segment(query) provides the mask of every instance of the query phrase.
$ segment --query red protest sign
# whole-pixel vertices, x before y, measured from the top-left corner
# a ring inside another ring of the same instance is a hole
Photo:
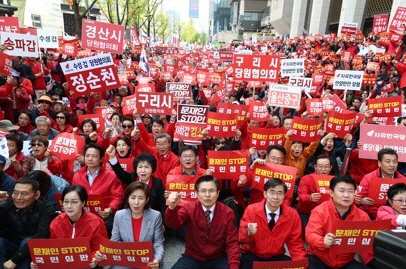
[[[167,82],[166,85],[166,92],[168,93],[172,93],[175,101],[180,100],[187,100],[193,98],[190,84],[184,83]]]
[[[344,253],[355,253],[365,251],[367,250],[372,251],[374,238],[380,230],[387,230],[391,229],[391,220],[358,221],[336,220],[333,223],[333,227],[335,238],[335,242],[330,248],[331,253],[337,254]]]
[[[321,98],[310,98],[306,100],[306,110],[309,115],[314,116],[321,116],[323,113],[323,103]]]
[[[135,88],[135,92],[155,92],[155,84],[153,83],[148,83],[146,84],[138,84]]]
[[[129,268],[150,269],[147,264],[153,261],[153,252],[152,241],[138,242],[115,242],[105,238],[99,236],[100,243],[100,247],[99,249],[100,253],[105,255],[106,259],[98,263],[98,265],[103,266],[120,266]]]
[[[283,127],[275,128],[269,128],[251,127],[251,142],[250,147],[254,147],[258,150],[266,150],[270,145],[274,145],[278,144],[283,146],[285,142],[285,135],[287,131],[287,129]]]
[[[147,84],[154,78],[150,77],[147,77],[137,76],[136,80],[140,83],[138,84]]]
[[[209,129],[208,135],[214,137],[230,137],[235,136],[237,128],[237,115],[233,114],[235,115],[224,114],[216,112],[208,112],[207,115],[207,125],[208,131]]]
[[[104,201],[101,197],[100,195],[90,194],[88,195],[88,199],[84,208],[87,211],[96,214],[98,214],[98,212],[102,211],[105,209],[104,205]],[[53,194],[57,202],[58,200],[58,205],[61,211],[64,211],[62,198],[62,194]]]
[[[369,86],[373,87],[375,84],[377,80],[377,75],[375,74],[369,74],[365,73],[362,80],[362,86]]]
[[[329,193],[329,188],[331,179],[335,176],[320,174],[312,174],[312,176],[314,179],[317,191],[317,192],[322,194],[322,196],[318,202],[318,204],[322,204],[321,203],[330,199],[331,199],[331,197]]]
[[[8,55],[5,53],[1,52],[0,55],[0,74],[5,75],[10,75],[11,70],[12,66],[12,57]]]
[[[350,134],[356,119],[356,113],[352,112],[339,113],[332,110],[328,112],[328,116],[326,120],[326,130],[324,130],[328,133],[332,133],[336,134],[338,138],[344,138],[346,134]]]
[[[209,72],[201,71],[197,71],[196,74],[196,79],[197,83],[202,84],[204,86],[208,86],[210,83],[210,79]]]
[[[27,241],[32,261],[41,269],[69,268],[76,269],[89,268],[92,258],[92,251],[90,247],[90,242],[89,238],[76,238],[72,239],[63,238],[59,239],[30,239]]]
[[[360,141],[362,141],[362,146],[359,150],[359,158],[372,159],[377,160],[377,153],[383,148],[391,148],[395,150],[398,154],[399,162],[406,162],[406,147],[404,143],[406,136],[406,128],[403,126],[392,126],[389,128],[385,125],[360,124]]]
[[[405,24],[406,24],[406,7],[398,6],[394,16],[393,17],[392,21],[389,26],[389,30],[392,31],[399,33],[403,33]]]
[[[85,144],[85,137],[81,136],[71,133],[61,132],[52,140],[52,144],[50,148],[50,152],[55,156],[63,160],[75,160],[78,155],[82,154]]]
[[[376,35],[377,34],[383,32],[385,32],[387,28],[389,18],[389,14],[381,14],[379,15],[375,15],[373,21],[372,33]]]
[[[181,140],[186,144],[197,145],[201,144],[202,138],[202,133],[201,135],[202,130],[206,128],[208,124],[197,124],[193,123],[177,122],[175,126],[174,141],[176,142]]]
[[[270,115],[266,106],[265,102],[261,101],[251,101],[249,105],[249,110],[250,120],[259,121],[267,121],[270,119]]]
[[[78,52],[78,46],[76,42],[63,41],[62,49],[61,54],[69,56],[76,57],[76,56]]]
[[[166,187],[165,189],[171,192],[178,192],[181,196],[179,201],[178,206],[182,206],[186,203],[196,201],[197,197],[197,194],[195,188],[195,182],[197,181],[198,177],[198,176],[173,175],[168,175],[166,179]]]
[[[177,108],[177,122],[185,122],[199,124],[206,124],[207,122],[207,114],[209,110],[209,106],[197,105],[182,104],[178,103]]]
[[[93,50],[99,50],[101,51],[122,54],[123,50],[124,42],[124,33],[125,27],[121,25],[114,24],[108,23],[92,20],[82,19],[82,47],[87,48]]]
[[[349,35],[355,35],[356,33],[357,28],[358,24],[356,23],[346,23],[346,22],[342,25],[340,33],[342,34]]]
[[[61,63],[61,67],[71,90],[75,92],[75,96],[87,94],[93,92],[103,92],[107,90],[119,88],[120,84],[116,68],[113,61],[111,54],[101,54],[94,56]]]
[[[123,106],[122,107],[123,115],[132,115],[134,111],[136,108],[136,96],[134,95],[129,95],[131,96],[127,96],[122,99]]]
[[[308,259],[302,259],[304,260],[292,261],[282,261],[262,262],[253,262],[253,269],[307,269],[308,265]]]
[[[237,121],[238,128],[239,128],[244,124],[246,120],[246,116],[249,109],[249,105],[242,105],[234,104],[226,102],[221,102],[217,104],[217,112],[221,113],[230,114],[238,114]]]
[[[295,116],[293,119],[293,125],[292,129],[294,133],[290,138],[292,141],[295,140],[307,143],[311,143],[312,142],[317,141],[320,139],[320,135],[318,135],[318,130],[321,128],[323,119],[311,119],[303,118]]]
[[[380,68],[380,66],[378,62],[368,62],[366,68],[366,70],[370,70],[375,72],[379,72]]]
[[[234,78],[237,80],[251,81],[255,81],[278,82],[278,75],[280,67],[280,56],[262,55],[241,55],[233,54],[233,60]]]
[[[134,159],[133,157],[129,158],[119,158],[118,161],[120,165],[126,172],[131,173],[134,171],[133,163]],[[106,169],[113,170],[113,169],[110,164],[108,160],[108,158],[104,158],[103,163],[105,165]]]
[[[264,190],[264,184],[271,178],[276,178],[280,179],[286,183],[288,190],[285,197],[292,198],[293,192],[296,176],[297,168],[289,166],[275,164],[271,163],[267,163],[264,165],[260,165],[256,163],[253,170],[253,179],[251,187],[252,188],[262,191]]]
[[[302,89],[300,87],[284,85],[273,84],[272,86],[271,84],[268,93],[268,105],[273,106],[280,107],[293,108],[298,109],[300,106]]]
[[[10,17],[0,16],[0,32],[6,32],[15,33],[19,33],[20,30],[19,26],[18,17]]]
[[[114,111],[111,107],[96,107],[95,109],[96,113],[94,114],[98,114],[101,115],[103,119],[106,119],[106,121],[110,122],[111,115],[115,112]]]
[[[406,183],[406,179],[404,178],[371,178],[369,185],[368,193],[368,197],[373,199],[375,203],[373,204],[378,206],[382,205],[385,205],[387,201],[387,192],[390,187],[394,184],[399,183]]]
[[[160,93],[162,92],[154,93],[149,93],[137,92],[135,95],[137,100],[136,104],[137,108],[139,114],[158,114],[171,115],[173,106],[173,95],[168,93]]]
[[[96,124],[98,130],[102,131],[102,128],[103,130],[105,126],[104,119],[101,114],[87,114],[83,115],[80,115],[78,119],[79,125],[84,121],[82,120],[88,119],[92,119]]]
[[[208,169],[212,170],[212,175],[218,179],[230,179],[237,180],[241,174],[242,175],[246,174],[247,170],[248,161],[249,157],[248,156],[247,151],[216,151],[208,150]]]
[[[398,96],[396,97],[376,98],[368,99],[368,108],[369,110],[373,110],[374,116],[390,117],[394,117],[401,116],[402,112],[402,108],[401,106],[403,102],[403,98],[402,96]]]

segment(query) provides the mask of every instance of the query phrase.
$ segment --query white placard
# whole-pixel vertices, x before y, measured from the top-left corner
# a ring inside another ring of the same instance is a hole
[[[303,77],[304,73],[304,59],[282,59],[281,62],[281,77]]]
[[[310,93],[312,89],[312,78],[298,77],[290,77],[289,80],[289,85],[294,86],[301,87],[306,93]]]
[[[39,52],[37,36],[30,35],[26,34],[20,34],[5,32],[1,32],[0,39],[0,43],[5,44],[5,50],[4,52],[11,56],[34,57],[39,57]]]
[[[335,70],[333,89],[346,90],[359,90],[361,89],[364,71],[357,71],[341,70]]]
[[[41,48],[59,48],[58,39],[58,35],[56,30],[41,29],[37,29],[37,36],[40,49]]]

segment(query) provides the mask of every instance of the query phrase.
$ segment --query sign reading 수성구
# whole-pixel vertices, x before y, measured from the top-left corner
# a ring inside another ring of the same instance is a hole
[[[63,238],[65,239],[29,239],[27,243],[30,251],[31,259],[38,267],[40,269],[69,268],[74,269],[89,268],[92,258],[89,238],[79,238],[69,239]]]
[[[339,70],[335,70],[333,89],[350,90],[360,90],[362,85],[363,76],[364,72],[362,71]]]

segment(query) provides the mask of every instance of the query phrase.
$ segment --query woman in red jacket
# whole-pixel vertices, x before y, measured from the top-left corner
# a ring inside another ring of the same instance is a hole
[[[84,210],[88,197],[86,189],[79,185],[69,185],[62,191],[62,199],[63,207],[65,212],[60,215],[53,220],[50,225],[50,239],[63,238],[82,238],[86,237],[90,238],[91,249],[92,253],[92,261],[89,266],[93,269],[97,264],[94,257],[100,246],[98,237],[99,235],[108,239],[106,228],[102,219],[92,213],[88,212]],[[36,264],[31,263],[31,269],[35,269],[38,268]]]
[[[22,169],[22,164],[25,157],[23,153],[21,152],[23,148],[23,141],[19,135],[17,134],[8,134],[6,135],[8,150],[9,148],[9,158],[4,168],[5,173],[9,174],[11,176],[17,180],[19,178],[25,175]]]

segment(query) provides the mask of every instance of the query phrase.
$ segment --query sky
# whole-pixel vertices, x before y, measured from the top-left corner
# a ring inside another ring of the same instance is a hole
[[[199,19],[193,19],[193,24],[198,32],[203,32],[207,33],[209,26],[209,6],[210,0],[199,0]],[[181,21],[189,21],[189,0],[163,0],[163,14],[167,10],[174,10],[179,13]]]

